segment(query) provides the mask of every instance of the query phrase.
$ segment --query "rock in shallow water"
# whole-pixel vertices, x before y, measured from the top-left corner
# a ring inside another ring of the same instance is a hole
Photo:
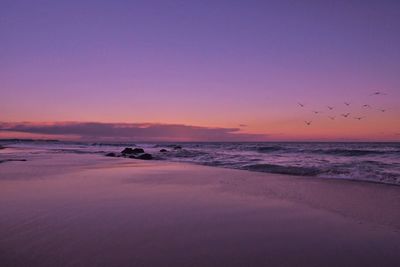
[[[154,158],[153,157],[151,154],[147,153],[145,153],[144,149],[140,148],[134,148],[134,149],[127,147],[121,152],[122,156],[128,157],[134,159],[150,160]]]
[[[169,151],[165,149],[164,149],[161,149],[160,152],[164,153]]]
[[[104,156],[112,157],[116,157],[116,154],[112,152],[108,153]]]
[[[147,153],[144,153],[137,156],[138,159],[146,160],[150,160],[153,159],[152,155]]]
[[[141,148],[135,148],[133,149],[128,147],[126,148],[122,151],[120,152],[123,154],[135,154],[144,153],[144,150]]]
[[[146,160],[150,160],[153,159],[152,155],[148,153],[144,153],[137,155],[133,155],[129,156],[129,158],[136,159]]]

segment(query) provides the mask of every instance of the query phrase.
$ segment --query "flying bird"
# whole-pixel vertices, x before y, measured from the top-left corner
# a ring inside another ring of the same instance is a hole
[[[372,107],[368,104],[364,104],[363,107],[366,108],[370,108]]]
[[[340,115],[346,118],[351,114],[349,113],[344,113],[346,114],[342,114]]]
[[[319,114],[323,112],[317,111],[311,111],[315,114]]]
[[[331,116],[327,116],[332,120],[335,120],[335,117]]]
[[[343,103],[347,106],[350,106],[350,103],[349,102],[345,102]]]
[[[312,122],[313,121],[305,121],[305,124],[308,126],[310,126]]]
[[[355,117],[353,118],[357,120],[361,120],[365,117]]]
[[[378,109],[382,112],[386,112],[386,109]]]
[[[304,104],[303,104],[299,102],[298,101],[298,105],[301,107],[304,107]]]
[[[387,95],[385,93],[378,91],[375,92],[370,95]]]
[[[328,106],[326,107],[330,110],[333,110],[334,108],[335,107]]]

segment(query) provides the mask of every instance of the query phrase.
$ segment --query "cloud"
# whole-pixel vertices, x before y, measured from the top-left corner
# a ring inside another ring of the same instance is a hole
[[[266,140],[266,135],[257,134],[241,133],[239,128],[215,128],[185,125],[181,124],[167,124],[145,123],[111,123],[89,122],[65,122],[43,123],[31,123],[27,122],[19,123],[0,123],[0,131],[7,132],[25,133],[58,137],[73,137],[80,140],[94,140],[121,141],[125,140],[134,141],[251,141]]]

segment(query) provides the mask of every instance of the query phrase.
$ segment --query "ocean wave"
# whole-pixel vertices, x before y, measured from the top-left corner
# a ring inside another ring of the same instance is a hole
[[[342,156],[356,156],[375,155],[381,155],[395,152],[397,151],[391,151],[373,150],[369,150],[351,149],[316,149],[318,150],[313,150],[307,151],[311,153],[324,154]]]
[[[369,182],[382,183],[394,185],[400,185],[400,178],[399,174],[394,173],[390,172],[365,172],[358,169],[354,169],[346,171],[341,171],[335,170],[321,173],[318,177],[325,178],[337,179],[341,179],[357,181],[362,181]]]
[[[210,154],[206,152],[202,151],[194,150],[182,149],[178,149],[180,150],[172,150],[165,154],[164,154],[166,158],[174,157],[177,158],[194,158],[202,156],[210,156]]]
[[[107,152],[102,150],[94,151],[89,150],[73,149],[54,149],[52,150],[56,153],[62,152],[64,153],[81,154],[103,154]]]
[[[271,173],[305,176],[312,176],[342,179],[370,181],[400,185],[400,143],[265,143],[221,143],[146,143],[140,144],[147,152],[153,155],[154,159],[172,161],[194,163],[196,164]],[[133,143],[121,143],[108,147],[109,143],[91,143],[86,145],[82,142],[66,143],[47,143],[33,144],[30,142],[12,145],[12,147],[23,147],[45,149],[53,153],[102,154],[109,152],[117,153],[125,146],[131,146]],[[9,153],[13,154],[19,151],[2,151],[3,154]],[[160,152],[161,147],[166,148],[167,152]]]
[[[92,143],[89,145],[94,146],[103,146],[120,147],[134,147],[137,145],[134,143],[114,143],[102,142],[98,142],[96,143]]]
[[[321,173],[322,172],[318,168],[308,167],[291,166],[287,166],[272,164],[254,164],[252,165],[247,165],[242,167],[243,169],[253,171],[264,172],[281,174],[285,174],[303,176],[315,176]]]
[[[258,152],[263,153],[267,153],[286,150],[288,149],[280,146],[259,146],[261,147],[257,147],[254,149]]]

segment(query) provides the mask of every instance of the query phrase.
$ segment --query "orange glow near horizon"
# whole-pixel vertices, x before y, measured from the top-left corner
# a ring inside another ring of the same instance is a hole
[[[397,117],[387,117],[384,121],[377,117],[371,117],[369,121],[365,120],[358,121],[353,119],[337,118],[333,121],[329,121],[324,118],[318,118],[313,120],[311,125],[307,126],[300,118],[292,118],[285,120],[274,120],[259,122],[255,121],[246,125],[240,125],[234,122],[226,123],[222,127],[218,122],[207,124],[181,123],[156,123],[142,122],[144,129],[149,125],[181,125],[192,126],[202,128],[214,128],[218,129],[231,128],[237,129],[236,134],[240,134],[257,135],[258,137],[249,141],[347,141],[400,141],[400,135],[396,130]],[[43,139],[79,140],[79,134],[70,135],[68,134],[47,134],[0,130],[0,138],[20,138]],[[23,124],[34,126],[60,126],[67,125],[71,123],[86,123],[84,122],[39,122],[23,122]],[[190,136],[180,135],[181,141],[198,141]],[[107,122],[106,124],[128,124],[131,122],[122,122]],[[165,137],[165,141],[180,141],[171,137]],[[8,124],[14,124],[12,121]],[[208,140],[199,140],[203,142]],[[207,141],[215,141],[211,139]]]

